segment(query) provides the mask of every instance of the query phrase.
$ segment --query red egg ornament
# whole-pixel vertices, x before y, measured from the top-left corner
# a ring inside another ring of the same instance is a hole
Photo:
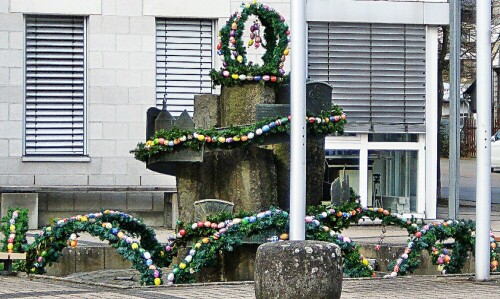
[[[181,229],[179,232],[179,233],[181,236],[185,236],[186,234],[186,230],[185,229]]]

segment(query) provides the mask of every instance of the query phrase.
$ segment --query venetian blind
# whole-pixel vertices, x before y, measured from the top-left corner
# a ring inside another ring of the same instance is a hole
[[[84,142],[85,138],[85,27],[84,17],[36,16],[26,16],[25,79],[25,155],[81,155],[85,154]]]
[[[213,22],[209,20],[182,19],[156,19],[156,98],[157,106],[161,109],[164,96],[167,100],[167,108],[173,116],[178,116],[186,109],[192,116],[194,103],[194,95],[212,92],[212,85],[209,73],[213,66]]]
[[[385,132],[389,133],[412,132],[425,132],[425,27],[421,25],[333,23],[319,22],[309,22],[308,27],[308,75],[310,80],[327,82],[333,86],[332,101],[342,107],[348,116],[348,122],[345,128],[346,132]]]

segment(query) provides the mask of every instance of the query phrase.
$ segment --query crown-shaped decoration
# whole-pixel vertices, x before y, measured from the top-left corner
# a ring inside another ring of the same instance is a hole
[[[228,86],[245,82],[264,82],[268,84],[277,84],[281,83],[286,79],[284,67],[286,57],[289,53],[290,32],[288,26],[285,22],[285,18],[273,9],[268,6],[253,1],[250,3],[242,4],[238,10],[230,17],[225,26],[220,29],[219,34],[219,41],[217,45],[218,54],[222,61],[222,68],[218,71],[213,69],[210,74],[215,84]],[[266,50],[262,57],[263,65],[259,65],[247,60],[247,49],[243,38],[244,26],[250,15],[257,18],[250,27],[250,39],[247,43],[249,47],[253,46],[256,48],[262,47]],[[264,35],[261,37],[261,27],[264,27]]]

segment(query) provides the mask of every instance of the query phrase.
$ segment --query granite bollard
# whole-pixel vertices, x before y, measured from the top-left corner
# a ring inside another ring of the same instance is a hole
[[[313,298],[317,299],[326,298],[340,298],[342,289],[342,281],[343,275],[341,250],[336,244],[320,241],[288,241],[263,244],[258,248],[255,263],[255,294],[257,299],[285,298],[290,299]]]

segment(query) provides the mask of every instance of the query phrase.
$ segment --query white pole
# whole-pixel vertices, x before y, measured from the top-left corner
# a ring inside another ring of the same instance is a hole
[[[291,0],[291,27],[292,31],[291,54],[291,81],[290,85],[291,97],[291,150],[290,173],[290,240],[305,240],[306,176],[306,123],[305,119],[306,111],[306,106],[305,102],[306,94],[306,24],[305,11],[306,9],[305,0]]]
[[[490,228],[491,206],[491,159],[490,155],[491,147],[491,39],[491,4],[490,0],[477,0],[477,14],[476,18],[477,44],[477,70],[476,77],[477,83],[476,87],[477,93],[477,129],[476,133],[477,145],[477,172],[476,195],[476,233],[475,256],[475,266],[476,280],[481,281],[490,279],[490,238],[489,234]]]
[[[460,79],[460,63],[461,41],[461,19],[460,12],[461,0],[450,0],[450,94],[449,98],[450,104],[450,114],[449,157],[449,201],[448,203],[449,209],[448,218],[457,220],[459,211],[460,168]]]

